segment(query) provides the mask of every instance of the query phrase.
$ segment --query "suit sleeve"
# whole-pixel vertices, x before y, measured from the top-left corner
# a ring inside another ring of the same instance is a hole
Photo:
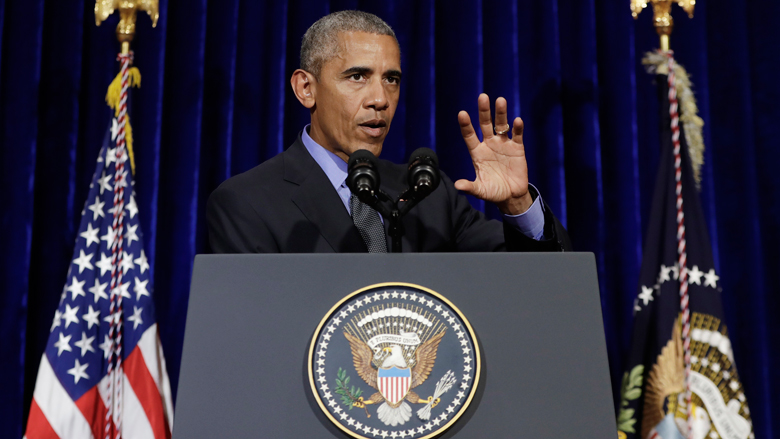
[[[466,197],[457,191],[449,178],[443,175],[441,183],[445,185],[452,207],[452,217],[456,246],[459,251],[506,251],[549,252],[572,251],[571,243],[567,231],[558,220],[547,205],[543,205],[544,217],[544,239],[538,241],[528,237],[507,223],[487,219],[482,212],[478,211],[471,206]],[[531,188],[534,198],[539,195]]]
[[[242,200],[238,192],[228,186],[222,185],[210,195],[208,202],[206,215],[209,233],[209,243],[213,253],[271,253],[280,252],[277,245],[265,223],[247,200]]]

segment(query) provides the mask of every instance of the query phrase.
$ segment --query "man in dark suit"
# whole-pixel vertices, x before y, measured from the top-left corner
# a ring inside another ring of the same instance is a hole
[[[349,155],[363,148],[379,156],[399,100],[401,75],[400,49],[392,29],[377,16],[357,11],[341,11],[319,19],[304,35],[301,53],[301,67],[292,74],[291,83],[294,93],[303,106],[310,110],[311,122],[288,150],[247,172],[227,180],[210,197],[207,210],[211,249],[219,253],[271,252],[383,252],[387,250],[386,230],[388,223],[375,211],[351,196],[345,184]],[[478,99],[479,121],[484,141],[479,141],[467,113],[461,110],[458,118],[464,140],[470,152],[476,171],[476,179],[452,181],[443,175],[441,186],[402,219],[405,231],[403,251],[559,251],[571,249],[565,230],[529,182],[522,138],[523,124],[519,117],[508,125],[506,100],[497,98],[495,125],[492,120],[489,97],[483,93]],[[380,160],[379,168],[383,191],[396,198],[405,188],[404,167]],[[504,223],[486,219],[482,213],[473,209],[459,190],[496,204],[504,215]]]

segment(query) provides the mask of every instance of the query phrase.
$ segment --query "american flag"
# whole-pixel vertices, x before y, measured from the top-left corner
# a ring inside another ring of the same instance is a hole
[[[144,250],[132,175],[125,150],[122,118],[125,113],[120,113],[105,138],[82,216],[73,256],[59,305],[51,325],[50,334],[39,368],[26,433],[27,439],[50,438],[171,438],[173,410],[169,381],[155,317],[149,261]]]

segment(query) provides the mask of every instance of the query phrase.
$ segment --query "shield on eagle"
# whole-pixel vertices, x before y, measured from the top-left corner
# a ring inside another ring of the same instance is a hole
[[[400,403],[406,396],[411,387],[411,368],[399,368],[394,366],[389,368],[378,368],[377,379],[378,389],[387,401],[394,406]]]

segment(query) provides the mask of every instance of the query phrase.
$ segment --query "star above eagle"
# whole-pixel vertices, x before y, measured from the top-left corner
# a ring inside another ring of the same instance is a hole
[[[401,346],[394,344],[382,349],[379,353],[385,353],[384,358],[375,356],[370,346],[358,338],[345,332],[344,334],[349,343],[353,357],[353,364],[358,374],[366,383],[377,391],[366,400],[361,397],[352,405],[361,408],[371,404],[381,404],[376,411],[379,419],[387,425],[395,426],[403,424],[411,418],[412,410],[407,402],[415,404],[427,404],[432,402],[433,396],[423,400],[413,389],[425,382],[434,367],[439,344],[446,331],[440,331],[415,349],[413,367],[409,366],[404,356]],[[397,395],[396,402],[388,393],[380,383],[380,374],[386,371],[395,371],[397,375],[408,374],[410,381]],[[372,361],[382,361],[377,367],[373,366]],[[432,406],[438,404],[439,400],[433,401]]]

